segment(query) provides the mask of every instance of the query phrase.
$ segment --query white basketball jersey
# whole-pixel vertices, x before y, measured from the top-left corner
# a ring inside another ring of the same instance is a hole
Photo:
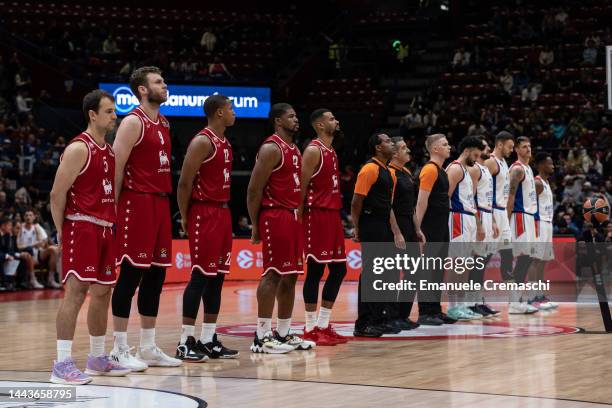
[[[493,202],[493,178],[490,172],[486,166],[477,163],[475,164],[480,171],[480,177],[477,186],[477,193],[476,197],[477,201],[477,206],[482,209],[491,210]]]
[[[463,172],[463,178],[457,185],[451,197],[451,211],[455,212],[475,214],[476,212],[472,179],[466,167],[462,165],[459,161],[454,161],[446,167],[446,172],[453,165],[459,165]]]
[[[517,189],[514,204],[513,212],[527,213],[528,214],[535,215],[537,211],[537,197],[535,187],[535,179],[531,167],[520,162],[516,161],[511,167],[518,166],[522,166],[524,173],[524,177]]]
[[[536,176],[542,183],[544,187],[543,191],[539,195],[537,200],[538,206],[537,205],[539,218],[541,221],[552,222],[553,218],[553,195],[552,190],[549,183],[545,180],[539,176]]]
[[[509,193],[509,169],[505,159],[502,158],[500,159],[493,155],[492,157],[496,160],[499,170],[495,176],[493,176],[493,207],[500,209],[505,209]]]

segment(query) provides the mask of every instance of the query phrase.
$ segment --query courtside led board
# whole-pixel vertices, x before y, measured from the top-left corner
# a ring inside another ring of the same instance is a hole
[[[221,94],[229,97],[232,101],[237,118],[267,118],[270,110],[270,88],[266,87],[206,86],[184,85],[170,85],[168,87],[168,100],[161,107],[160,111],[164,116],[199,117],[204,116],[203,108],[204,102],[209,95]],[[125,115],[139,105],[138,99],[133,94],[128,84],[124,83],[100,83],[98,87],[114,95],[117,115]]]

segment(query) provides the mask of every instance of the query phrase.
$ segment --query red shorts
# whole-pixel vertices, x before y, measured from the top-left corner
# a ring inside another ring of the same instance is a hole
[[[229,273],[232,245],[232,227],[231,214],[229,208],[223,208],[205,203],[197,202],[192,202],[188,216],[188,235],[192,266],[192,270],[197,269],[205,275],[216,276],[218,272],[225,273]]]
[[[117,210],[117,237],[116,241],[117,265],[120,265],[126,258],[133,266],[147,268],[152,265],[164,267],[172,267],[172,235],[169,197],[145,193],[140,193],[129,190],[122,190]]]
[[[346,262],[344,231],[339,210],[319,208],[306,208],[303,215],[304,245],[305,249],[304,251],[306,262],[311,256],[317,263]]]
[[[297,220],[296,213],[292,210],[277,208],[262,208],[259,218],[259,232],[262,242],[263,265],[264,269],[262,276],[272,271],[282,275],[289,274],[303,274],[303,235],[301,223]]]
[[[82,282],[112,285],[116,282],[115,261],[115,241],[112,228],[102,226],[86,221],[77,221],[65,220],[62,229],[62,270],[65,271],[63,280],[64,284],[69,276],[73,275]]]

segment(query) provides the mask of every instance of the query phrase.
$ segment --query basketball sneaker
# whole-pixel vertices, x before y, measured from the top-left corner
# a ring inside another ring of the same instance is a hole
[[[510,314],[532,314],[538,312],[537,308],[524,302],[511,302],[513,303],[509,303],[508,312]]]
[[[468,307],[468,309],[474,313],[480,314],[484,318],[488,318],[493,316],[493,314],[488,311],[486,307],[485,309],[482,304],[478,304]]]
[[[177,367],[182,365],[182,361],[179,359],[171,357],[167,355],[157,346],[151,346],[147,347],[139,347],[137,353],[135,357],[143,361],[150,367],[154,366],[163,367]]]
[[[539,297],[541,301],[546,302],[550,305],[552,309],[558,308],[558,303],[551,301],[548,297],[544,295],[540,295]]]
[[[444,324],[453,324],[457,322],[458,320],[453,318],[442,312],[436,315],[443,323]]]
[[[311,331],[307,331],[305,327],[303,331],[304,333],[302,337],[305,340],[311,341],[315,343],[319,346],[334,346],[340,343],[334,339],[325,335],[317,325]]]
[[[343,344],[348,342],[348,341],[347,337],[343,336],[336,332],[331,324],[329,324],[326,328],[322,329],[319,329],[320,333],[321,333],[327,337],[332,339],[338,342],[338,344]]]
[[[214,359],[231,359],[239,357],[239,352],[225,347],[217,338],[216,332],[213,336],[213,341],[208,343],[204,344],[199,340],[197,342],[198,350],[204,352],[209,358]]]
[[[131,352],[135,347],[119,347],[115,346],[111,351],[109,355],[113,360],[121,366],[129,369],[133,372],[140,372],[145,370],[149,367],[145,362],[135,357]]]
[[[494,309],[490,307],[490,306],[483,302],[484,303],[478,304],[476,304],[476,307],[481,311],[489,314],[491,316],[489,317],[494,317],[500,314],[500,311]],[[483,314],[480,312],[479,312],[479,313]]]
[[[92,376],[108,376],[117,377],[124,376],[130,373],[132,371],[130,369],[121,366],[110,357],[108,355],[104,355],[97,357],[92,356],[88,354],[86,369],[85,374]]]
[[[305,340],[296,335],[289,333],[285,336],[281,337],[276,330],[274,334],[275,339],[282,343],[289,345],[295,350],[308,350],[312,349],[316,347],[316,343],[312,341]]]
[[[469,308],[466,306],[461,306],[460,309],[469,316],[471,317],[471,320],[478,320],[483,318],[483,315],[479,313],[473,311]]]
[[[555,304],[554,304],[547,299],[546,297],[542,296],[535,296],[534,298],[528,301],[529,304],[539,309],[540,310],[551,310],[559,306]]]
[[[466,310],[461,307],[457,306],[453,307],[452,307],[447,310],[447,315],[453,319],[454,319],[458,321],[465,321],[472,320],[473,318],[471,314]]]
[[[283,343],[277,340],[273,334],[269,331],[264,335],[262,339],[258,339],[257,333],[255,333],[255,337],[253,343],[250,347],[250,350],[254,353],[281,354],[283,354],[294,350],[294,347],[288,344]]]
[[[198,340],[197,344],[194,336],[188,336],[185,344],[178,344],[176,350],[175,358],[181,360],[192,362],[202,362],[207,361],[209,357],[202,351],[201,352],[199,345],[201,344]]]
[[[54,363],[50,380],[51,383],[69,385],[83,385],[91,382],[92,378],[84,373],[76,367],[74,360],[71,357],[61,362],[54,361]]]

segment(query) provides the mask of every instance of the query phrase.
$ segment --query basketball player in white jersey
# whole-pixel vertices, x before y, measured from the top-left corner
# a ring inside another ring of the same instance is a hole
[[[495,144],[493,152],[489,159],[485,160],[485,165],[489,170],[493,178],[493,217],[499,230],[499,234],[494,247],[494,252],[499,251],[501,263],[500,266],[501,276],[504,281],[508,281],[512,280],[512,251],[510,247],[511,232],[509,225],[509,220],[506,209],[509,190],[509,169],[506,161],[510,156],[514,149],[514,138],[512,134],[506,131],[502,131],[495,136]]]
[[[537,210],[537,197],[533,172],[529,164],[531,156],[531,146],[529,138],[522,136],[517,139],[517,143],[515,148],[518,158],[510,168],[510,184],[507,205],[507,212],[510,222],[514,255],[518,258],[513,273],[515,282],[523,284],[534,254],[536,238],[536,228],[535,217]],[[509,308],[509,314],[527,314],[536,313],[538,309],[522,301],[520,293],[512,292]]]
[[[544,269],[547,262],[554,259],[553,240],[553,227],[552,223],[554,214],[554,206],[553,193],[549,183],[549,179],[554,173],[554,164],[550,154],[543,152],[536,154],[534,163],[538,174],[535,178],[535,185],[537,196],[537,206],[536,225],[538,234],[534,257],[529,273],[529,278],[530,282],[536,282],[544,279]],[[558,305],[547,298],[543,292],[538,292],[533,298],[529,300],[529,303],[540,310],[549,310],[557,307]]]
[[[499,230],[493,216],[493,177],[484,162],[489,159],[491,154],[491,149],[485,138],[481,137],[483,145],[482,153],[479,156],[474,167],[477,171],[477,177],[476,192],[475,196],[477,209],[485,234],[484,241],[476,243],[474,251],[475,255],[483,257],[486,259],[484,263],[486,265],[495,249],[494,244],[499,236]],[[473,292],[473,298],[467,300],[475,304],[469,307],[473,312],[481,314],[485,317],[495,316],[500,312],[493,309],[484,303],[484,299],[479,292]],[[470,280],[478,283],[483,284],[485,267],[473,269],[470,273]],[[477,302],[482,299],[482,304]]]
[[[483,241],[485,233],[477,212],[474,198],[477,175],[468,169],[473,167],[477,159],[481,154],[483,146],[481,138],[475,136],[469,136],[461,140],[459,147],[460,155],[458,159],[450,163],[446,169],[449,182],[449,195],[451,203],[451,211],[449,217],[450,246],[449,257],[466,257],[471,255],[477,241]],[[451,317],[458,320],[464,320],[481,319],[483,315],[470,310],[461,298],[463,294],[450,292],[449,297],[449,307],[447,314]],[[450,272],[449,281],[465,281],[467,276],[460,276],[456,273]]]

